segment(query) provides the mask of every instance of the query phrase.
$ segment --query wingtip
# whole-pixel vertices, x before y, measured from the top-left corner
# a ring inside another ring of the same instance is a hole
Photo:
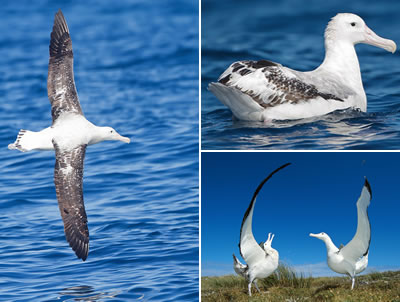
[[[279,167],[272,172],[260,183],[255,192],[253,195],[253,200],[254,200],[265,183],[275,174],[279,171],[292,164],[289,162]]]
[[[65,18],[61,10],[62,9],[58,9],[58,10],[55,15],[54,22],[54,24],[55,26],[58,20],[62,22],[60,23],[66,23],[65,20]]]
[[[67,241],[74,252],[78,259],[82,259],[84,262],[87,259],[89,251],[89,237],[75,236],[72,234],[68,232],[67,234],[66,232],[66,237]]]
[[[71,246],[75,253],[78,259],[80,259],[84,262],[85,262],[88,256],[89,250],[89,244],[87,243],[85,243],[81,249],[71,245]]]
[[[366,177],[365,176],[365,181],[364,185],[367,189],[369,193],[371,196],[372,198],[372,192],[371,187]]]
[[[68,47],[65,42],[69,39],[69,29],[64,16],[60,8],[55,15],[53,25],[52,31],[50,35],[50,43],[49,47],[50,53],[50,57],[59,57],[65,55],[69,53],[72,55],[72,51],[71,47]]]

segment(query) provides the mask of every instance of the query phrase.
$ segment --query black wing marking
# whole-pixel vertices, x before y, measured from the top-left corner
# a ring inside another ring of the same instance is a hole
[[[72,44],[67,24],[61,10],[56,13],[52,32],[49,49],[50,54],[48,70],[48,79],[47,83],[48,95],[52,108],[52,118],[54,123],[59,116],[66,111],[83,115],[80,105],[74,81]]]
[[[281,104],[290,103],[297,103],[302,102],[320,97],[326,100],[332,100],[344,102],[341,98],[329,93],[324,93],[318,90],[314,85],[306,83],[295,77],[289,77],[283,70],[282,65],[264,60],[259,61],[242,61],[233,63],[221,76],[218,81],[222,84],[235,88],[248,95],[263,108],[273,107]],[[257,77],[252,78],[252,74],[261,69],[264,76],[264,80]],[[248,76],[245,82],[244,76]]]
[[[76,252],[77,257],[85,261],[88,255],[89,247],[89,233],[87,223],[87,218],[84,205],[83,194],[83,167],[86,145],[80,146],[70,151],[61,151],[54,140],[52,141],[56,151],[56,159],[54,175],[54,180],[59,207],[64,224],[64,229],[66,238],[72,248]]]
[[[241,247],[242,241],[242,232],[252,232],[251,227],[251,225],[246,225],[246,229],[244,231],[244,227],[249,216],[253,208],[258,194],[266,182],[276,173],[287,166],[291,164],[292,163],[286,163],[272,172],[261,182],[257,188],[254,193],[251,201],[244,215],[241,226],[240,232],[240,236],[239,247],[240,253],[243,259],[245,259],[244,255],[242,253],[242,245]],[[261,249],[265,252],[262,245]],[[257,245],[257,242],[254,243]]]

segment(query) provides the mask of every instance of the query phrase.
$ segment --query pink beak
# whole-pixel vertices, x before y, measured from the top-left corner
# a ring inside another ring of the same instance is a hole
[[[365,26],[365,40],[362,42],[364,43],[378,47],[382,48],[390,52],[394,53],[396,50],[396,45],[394,41],[380,37],[376,34],[366,25]]]

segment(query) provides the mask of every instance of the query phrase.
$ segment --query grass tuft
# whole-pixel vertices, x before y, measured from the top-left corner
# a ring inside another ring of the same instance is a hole
[[[227,301],[244,302],[260,302],[264,301],[273,302],[298,302],[307,301],[340,302],[362,301],[373,302],[400,302],[400,271],[375,272],[357,277],[354,291],[350,290],[351,284],[350,278],[346,277],[328,277],[312,278],[301,273],[297,273],[289,266],[284,264],[280,264],[276,272],[267,278],[258,281],[261,293],[256,292],[254,288],[252,292],[253,296],[250,299],[247,294],[247,281],[243,278],[237,275],[233,275],[218,277],[203,277],[201,286],[202,298],[202,302],[223,302]]]

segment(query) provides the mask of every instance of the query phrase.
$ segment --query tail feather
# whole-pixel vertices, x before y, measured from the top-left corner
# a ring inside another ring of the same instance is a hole
[[[263,121],[262,113],[264,109],[252,99],[249,95],[245,94],[236,88],[227,86],[220,83],[213,83],[215,82],[209,84],[208,89],[226,106],[231,109],[234,116],[240,120],[254,121],[255,120]]]
[[[27,130],[21,129],[18,134],[16,141],[12,144],[10,144],[8,145],[8,149],[12,150],[16,149],[23,152],[29,151],[23,147],[22,141],[23,137],[27,132]]]

